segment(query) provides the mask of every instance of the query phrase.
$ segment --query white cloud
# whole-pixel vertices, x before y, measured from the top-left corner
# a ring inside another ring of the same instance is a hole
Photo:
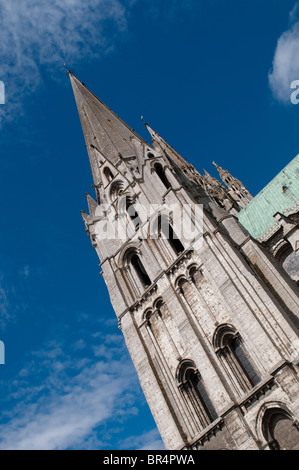
[[[105,344],[115,344],[114,357],[107,362],[103,359],[99,360],[91,355],[84,357],[82,353],[73,355],[79,340],[72,342],[68,340],[59,341],[54,339],[45,344],[43,348],[32,352],[23,365],[13,381],[4,384],[8,394],[0,396],[0,406],[5,423],[0,425],[0,449],[27,450],[102,449],[115,449],[118,441],[120,448],[136,448],[163,449],[163,444],[156,429],[152,430],[140,435],[122,438],[127,418],[138,414],[138,380],[128,355],[124,350],[124,342],[121,335],[107,334],[100,340]],[[90,344],[90,350],[94,345]]]
[[[294,5],[293,9],[290,11],[289,16],[289,20],[291,23],[295,21],[296,21],[297,17],[298,17],[299,7],[299,1],[297,1]]]
[[[135,448],[139,450],[165,450],[165,447],[159,433],[157,429],[154,429],[137,436],[130,436],[125,439],[121,443],[121,449],[133,449]]]
[[[118,368],[112,372],[108,372],[108,367],[98,363],[89,368],[85,368],[81,373],[72,380],[71,390],[65,394],[53,393],[51,397],[47,399],[41,398],[35,403],[23,405],[23,412],[14,417],[4,428],[1,438],[1,449],[24,449],[65,449],[81,444],[94,428],[117,412],[116,407],[116,401],[124,393],[124,389],[128,384],[126,379]]]
[[[32,354],[31,359],[20,371],[14,384],[10,386],[10,395],[16,402],[9,411],[6,407],[5,416],[6,425],[0,427],[0,449],[27,450],[82,448],[99,448],[114,447],[110,440],[113,435],[113,427],[119,427],[118,421],[121,422],[131,414],[136,414],[136,377],[129,359],[113,360],[108,363],[101,361],[84,364],[78,373],[78,365],[81,361],[73,358],[71,354],[65,353],[61,344],[53,341],[42,350]],[[108,436],[105,431],[100,432],[99,427],[108,422]],[[155,431],[151,436],[158,446],[158,435]]]
[[[0,0],[0,80],[5,84],[5,105],[0,105],[0,128],[4,121],[12,120],[24,111],[24,99],[32,95],[44,81],[43,76],[59,79],[63,76],[63,67],[64,63],[71,69],[79,63],[98,59],[102,56],[114,50],[117,38],[128,30],[128,19],[136,4],[143,3],[143,13],[154,18],[162,15],[166,21],[176,18],[185,10],[190,11],[198,6],[199,2],[195,0],[166,0],[94,0],[51,0],[47,2],[43,0]]]
[[[59,75],[65,61],[70,68],[84,58],[85,61],[100,56],[113,48],[113,41],[117,32],[126,31],[127,13],[123,3],[119,0],[52,0],[48,2],[41,0],[0,0],[0,80],[4,81],[6,94],[5,98],[6,104],[0,107],[0,111],[5,118],[13,117],[15,109],[21,110],[20,104],[23,98],[33,92],[42,82],[41,67],[46,67],[47,76]],[[105,30],[108,20],[109,28]]]
[[[274,97],[279,101],[286,104],[291,103],[290,98],[293,91],[291,85],[294,80],[299,80],[299,22],[297,21],[286,31],[282,34],[278,40],[273,61],[272,69],[269,74],[269,84]],[[290,14],[290,18],[293,22],[296,16],[298,8],[297,3]]]

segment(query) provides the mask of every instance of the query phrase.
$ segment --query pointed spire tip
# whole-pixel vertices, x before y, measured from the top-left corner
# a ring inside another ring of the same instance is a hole
[[[67,67],[66,63],[64,63],[64,67],[69,75],[73,75],[73,72]]]

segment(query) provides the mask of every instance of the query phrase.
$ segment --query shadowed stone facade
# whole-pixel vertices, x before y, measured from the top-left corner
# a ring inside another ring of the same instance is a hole
[[[299,307],[298,287],[264,246],[255,240],[238,221],[235,215],[253,199],[241,183],[226,172],[223,176],[230,188],[225,187],[207,173],[201,175],[147,125],[153,142],[150,146],[88,90],[74,75],[69,73],[82,126],[93,175],[96,200],[87,194],[89,214],[82,212],[85,228],[100,259],[103,276],[128,349],[137,372],[145,396],[167,449],[193,449],[204,450],[227,449],[239,450],[254,449],[299,449],[298,331]],[[192,209],[186,215],[190,222],[179,228],[177,213],[184,207]],[[127,229],[125,236],[105,236],[115,226]]]

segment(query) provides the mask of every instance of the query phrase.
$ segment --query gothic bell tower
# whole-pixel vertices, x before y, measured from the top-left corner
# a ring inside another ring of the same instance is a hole
[[[248,234],[233,214],[228,212],[207,189],[200,174],[147,125],[152,141],[151,146],[130,128],[112,111],[89,91],[73,74],[69,73],[82,126],[94,181],[95,199],[87,195],[89,213],[82,212],[85,228],[100,259],[102,272],[117,318],[147,401],[167,449],[294,449],[299,449],[298,331],[299,317],[298,288],[267,251]]]

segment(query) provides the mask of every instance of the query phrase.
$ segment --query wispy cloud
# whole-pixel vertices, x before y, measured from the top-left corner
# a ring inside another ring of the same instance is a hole
[[[9,286],[5,278],[4,274],[0,271],[0,329],[4,330],[8,322],[15,319],[15,311],[13,311],[12,306],[10,301],[10,297],[13,289],[12,286]]]
[[[8,305],[7,294],[4,288],[0,286],[0,323],[3,328],[3,323],[7,320],[8,316],[8,308],[7,310]]]
[[[76,66],[79,62],[95,60],[114,50],[119,36],[128,32],[128,20],[135,6],[140,4],[145,15],[154,18],[162,15],[166,21],[171,21],[185,11],[196,8],[201,3],[196,0],[162,0],[105,0],[52,0],[48,2],[41,0],[0,0],[0,81],[4,81],[5,89],[5,105],[0,105],[0,126],[6,121],[12,120],[24,111],[24,101],[44,83],[43,75],[53,78],[62,77],[63,63],[71,68]]]
[[[290,11],[289,15],[289,19],[290,23],[292,23],[298,20],[299,8],[299,1],[297,1],[294,5],[293,9]]]
[[[51,398],[43,396],[37,402],[23,405],[23,411],[12,417],[11,421],[6,425],[0,441],[2,449],[65,449],[82,445],[85,439],[95,427],[102,423],[116,413],[116,402],[124,392],[124,388],[128,386],[127,377],[117,368],[109,368],[102,363],[97,363],[91,367],[87,367],[79,374],[69,382],[68,387],[64,386],[61,394],[52,392]]]
[[[127,359],[113,360],[109,362],[88,360],[84,363],[65,353],[63,346],[57,342],[53,341],[44,348],[32,355],[31,360],[21,370],[10,390],[12,399],[18,400],[10,411],[6,411],[6,426],[1,426],[0,437],[0,449],[30,449],[107,448],[114,448],[110,438],[113,433],[113,426],[117,427],[129,414],[136,414],[136,378],[131,365]],[[159,437],[155,431],[150,435],[152,443],[158,446]],[[34,384],[32,379],[34,375],[40,378],[40,382]],[[108,433],[101,428],[109,420]],[[135,444],[143,445],[146,440],[138,439]],[[41,380],[41,370],[45,374]],[[134,439],[129,441],[133,445]]]
[[[162,441],[159,433],[157,429],[152,429],[154,430],[149,431],[137,436],[130,436],[121,442],[120,448],[125,449],[130,449],[135,448],[139,450],[165,450],[165,447]]]
[[[184,16],[183,17],[184,13],[188,13],[191,11],[195,13],[197,10],[201,8],[201,2],[198,0],[162,0],[138,0],[143,2],[144,8],[144,12],[151,17],[155,19],[155,18],[162,17],[166,23],[176,21],[180,18],[183,20]]]
[[[282,34],[278,40],[276,48],[271,71],[269,73],[269,84],[274,97],[279,101],[285,104],[290,103],[290,97],[292,92],[291,83],[295,80],[299,80],[299,23],[298,19],[299,3],[297,1],[289,15],[290,24],[289,29]]]
[[[52,0],[48,3],[41,0],[0,0],[0,79],[5,83],[6,99],[6,105],[1,106],[0,112],[4,118],[15,117],[13,112],[16,108],[20,111],[22,99],[37,89],[42,81],[42,67],[46,67],[47,75],[57,74],[57,67],[62,68],[64,62],[73,65],[83,58],[87,61],[92,58],[99,57],[113,48],[113,41],[116,33],[127,30],[127,12],[123,2],[119,0]]]
[[[28,265],[23,266],[19,271],[19,274],[21,278],[26,279],[29,277],[30,273],[30,269]]]
[[[18,271],[18,276],[14,276],[11,269],[5,269],[0,272],[0,329],[5,330],[8,324],[13,322],[14,324],[18,319],[20,314],[24,314],[27,308],[27,304],[28,300],[26,296],[28,292],[23,287],[24,281],[30,276],[30,270],[27,264]],[[2,253],[0,253],[2,264],[3,267],[6,264]]]

